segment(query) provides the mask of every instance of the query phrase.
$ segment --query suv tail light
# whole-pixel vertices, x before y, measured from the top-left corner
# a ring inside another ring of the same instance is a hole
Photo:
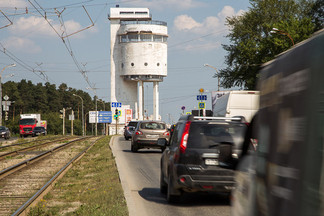
[[[167,131],[163,133],[163,136],[169,136],[170,135],[169,131]]]
[[[187,143],[189,135],[189,130],[191,123],[191,121],[187,121],[187,122],[185,126],[184,131],[182,135],[180,146],[180,152],[183,153],[184,153],[187,147]]]
[[[140,131],[136,131],[135,134],[137,135],[141,135],[144,134]]]

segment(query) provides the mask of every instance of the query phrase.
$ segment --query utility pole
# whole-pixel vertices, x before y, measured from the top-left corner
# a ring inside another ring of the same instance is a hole
[[[2,107],[2,85],[1,87],[2,82],[1,77],[4,70],[9,67],[14,67],[17,65],[15,64],[10,64],[12,65],[8,65],[3,68],[0,73],[0,126],[2,126],[2,110],[3,112]]]
[[[74,116],[74,112],[72,108],[71,117],[71,136],[73,136],[73,124]]]
[[[62,111],[61,109],[63,116],[63,137],[65,134],[65,109],[64,107]]]
[[[97,96],[95,96],[95,107],[96,111],[95,124],[95,136],[97,136],[97,124],[98,118],[97,103]]]

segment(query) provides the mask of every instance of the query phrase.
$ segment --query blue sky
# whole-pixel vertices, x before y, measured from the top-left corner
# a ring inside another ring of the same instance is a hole
[[[160,85],[160,115],[165,122],[176,121],[182,111],[180,107],[185,106],[187,112],[198,107],[197,97],[199,88],[204,88],[208,97],[207,104],[207,109],[211,109],[210,92],[217,90],[217,79],[212,77],[216,71],[209,67],[203,67],[207,63],[219,69],[225,68],[224,58],[227,54],[220,45],[229,43],[225,37],[228,33],[228,28],[224,25],[225,17],[242,14],[250,5],[248,0],[126,0],[122,1],[100,0],[57,0],[53,1],[43,0],[0,0],[0,6],[0,32],[0,68],[16,62],[16,67],[7,68],[2,75],[2,82],[10,81],[31,80],[34,84],[49,82],[58,86],[62,83],[66,83],[70,87],[83,90],[94,96],[94,91],[87,89],[91,87],[96,89],[97,97],[105,101],[110,101],[110,43],[109,32],[110,24],[108,19],[109,9],[118,5],[122,7],[149,7],[153,20],[164,21],[168,23],[168,75]],[[145,83],[144,87],[145,95],[145,108],[148,114],[152,114],[153,99],[152,90],[152,83]],[[61,38],[63,32],[74,35],[64,38],[65,44]],[[7,75],[14,73],[13,78]]]

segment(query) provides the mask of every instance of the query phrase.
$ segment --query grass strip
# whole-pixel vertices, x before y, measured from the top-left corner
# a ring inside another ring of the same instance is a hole
[[[128,211],[121,184],[113,155],[109,146],[110,135],[99,141],[87,152],[83,158],[76,163],[74,165],[65,175],[65,176],[56,183],[52,191],[47,194],[35,207],[31,208],[28,214],[29,216],[42,215],[50,216],[59,215],[64,215],[68,216],[83,215],[99,216],[104,215],[119,216],[128,215]]]

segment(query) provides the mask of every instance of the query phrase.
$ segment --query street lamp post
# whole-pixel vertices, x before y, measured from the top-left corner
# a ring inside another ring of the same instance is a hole
[[[3,68],[0,73],[0,126],[2,126],[2,79],[1,81],[2,77],[2,74],[5,69],[9,67],[14,67],[17,65],[15,64],[10,64],[12,65],[8,65]]]
[[[84,125],[84,111],[83,102],[83,98],[81,96],[74,94],[72,95],[78,97],[81,99],[82,105],[82,135],[85,136]]]
[[[97,136],[97,124],[98,115],[97,111],[98,113],[97,108],[97,96],[95,96],[95,109],[96,113],[95,124],[95,136]]]
[[[281,30],[280,30],[276,28],[271,28],[273,29],[269,32],[272,33],[278,33],[286,36],[289,37],[290,41],[291,39],[292,45],[294,45],[294,41],[290,34]]]
[[[220,84],[219,79],[219,72],[216,67],[212,66],[208,64],[204,64],[205,67],[209,67],[215,70],[217,75],[218,84],[218,88],[217,91],[219,91],[219,84],[220,86],[219,82]]]

